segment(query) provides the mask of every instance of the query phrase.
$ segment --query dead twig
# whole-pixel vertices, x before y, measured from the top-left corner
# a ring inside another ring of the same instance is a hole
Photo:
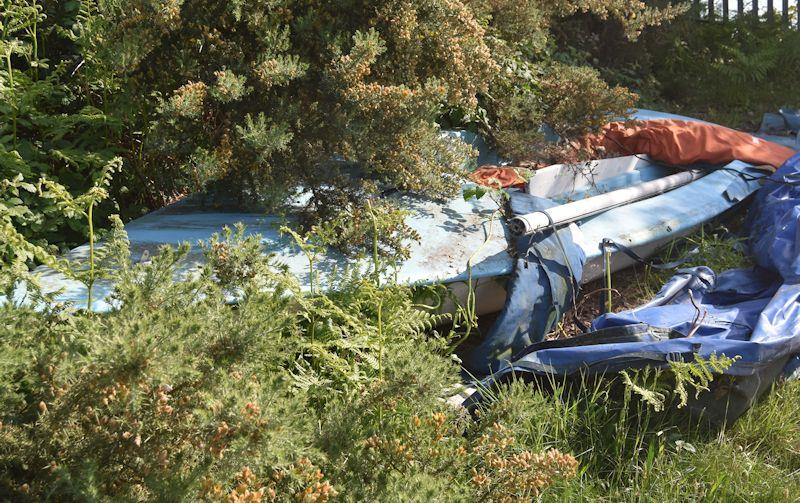
[[[694,308],[695,308],[696,312],[695,316],[692,322],[691,327],[687,335],[687,338],[691,338],[699,329],[708,314],[707,310],[702,310],[697,304],[694,298],[693,294],[690,289],[688,292],[691,303]]]

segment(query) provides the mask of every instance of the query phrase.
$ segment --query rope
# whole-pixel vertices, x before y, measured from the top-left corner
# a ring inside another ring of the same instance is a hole
[[[604,253],[613,248],[623,253],[637,262],[659,270],[673,270],[687,262],[691,259],[691,256],[699,253],[699,249],[695,248],[689,251],[687,255],[680,259],[669,262],[664,262],[660,260],[649,260],[642,257],[628,247],[609,238],[604,238],[599,245],[602,252]]]

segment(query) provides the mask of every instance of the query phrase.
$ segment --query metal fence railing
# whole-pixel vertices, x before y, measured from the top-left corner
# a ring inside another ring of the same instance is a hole
[[[708,20],[725,21],[735,18],[740,18],[747,15],[752,19],[764,22],[775,22],[780,19],[781,24],[788,28],[800,29],[800,0],[752,0],[748,2],[741,0],[693,0],[694,10],[700,17]]]

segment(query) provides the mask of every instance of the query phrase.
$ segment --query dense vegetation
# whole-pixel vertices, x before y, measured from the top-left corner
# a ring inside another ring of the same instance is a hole
[[[590,66],[563,61],[550,33],[558,21],[579,12],[622,25],[626,36],[634,37],[645,27],[673,17],[680,8],[655,9],[639,2],[567,0],[557,2],[363,1],[338,2],[109,0],[42,2],[38,0],[3,0],[0,141],[2,178],[36,184],[43,176],[75,194],[87,189],[104,166],[122,161],[112,189],[124,218],[204,187],[239,206],[273,207],[299,191],[309,192],[309,225],[344,211],[362,215],[364,198],[393,187],[437,196],[454,194],[470,151],[441,133],[440,124],[478,128],[508,152],[520,158],[535,158],[545,121],[568,139],[602,123],[633,105],[633,95],[623,88],[609,87]],[[69,244],[84,238],[87,223],[69,220],[35,191],[4,186],[2,219],[35,243]],[[14,250],[5,249],[3,262],[14,259]],[[109,204],[100,213],[116,212]]]
[[[300,501],[420,500],[503,501],[597,497],[613,500],[788,499],[800,491],[800,419],[784,414],[800,407],[800,386],[784,385],[730,429],[720,430],[689,418],[663,383],[675,377],[642,372],[603,382],[518,384],[498,390],[471,416],[445,402],[462,382],[454,350],[476,323],[468,305],[453,320],[432,314],[416,305],[417,291],[378,281],[380,271],[402,256],[403,216],[376,196],[393,187],[439,197],[454,194],[471,152],[440,133],[449,127],[472,128],[517,162],[547,161],[568,147],[544,144],[545,125],[568,141],[624,113],[641,96],[705,113],[735,110],[726,120],[741,123],[741,111],[779,106],[797,81],[798,33],[752,24],[699,24],[670,3],[609,0],[400,0],[394,1],[176,0],[0,0],[0,284],[7,298],[24,283],[27,297],[0,305],[0,499]],[[202,188],[215,196],[215,204],[268,209],[303,191],[310,194],[307,225],[295,238],[305,250],[344,239],[375,251],[366,274],[342,273],[336,293],[301,295],[296,280],[263,255],[259,241],[230,229],[204,246],[208,265],[184,284],[170,281],[185,249],[165,250],[146,264],[131,264],[120,217],[128,219]],[[90,286],[101,276],[115,280],[117,309],[104,315],[76,311],[42,297],[28,268],[43,262]],[[56,260],[54,251],[103,233],[107,242],[89,264]],[[742,260],[728,243],[717,243],[704,257]],[[654,403],[650,389],[658,389],[668,404]],[[234,309],[225,300],[233,294],[241,300]]]
[[[638,92],[644,105],[706,118],[716,122],[747,130],[757,130],[763,112],[787,106],[797,107],[796,97],[786,93],[800,78],[800,31],[786,28],[778,15],[772,23],[765,16],[757,20],[751,12],[733,21],[699,19],[700,13],[690,12],[657,29],[644,31],[637,44],[628,43],[613,30],[598,25],[590,19],[570,19],[562,35],[564,42],[576,47],[575,54],[579,61],[596,66],[607,81],[630,88]],[[592,37],[572,36],[591,29]],[[797,9],[792,7],[790,12],[795,20]]]
[[[372,276],[343,278],[343,290],[331,295],[287,296],[298,284],[262,255],[258,242],[233,232],[216,238],[207,249],[209,264],[193,281],[176,284],[170,280],[182,250],[165,250],[146,265],[127,264],[123,235],[118,235],[117,299],[122,307],[107,315],[75,314],[59,306],[37,311],[21,305],[0,306],[0,411],[0,492],[2,499],[75,501],[117,499],[141,500],[324,501],[338,498],[354,501],[524,501],[532,498],[679,501],[698,498],[784,501],[798,492],[800,418],[785,412],[800,407],[800,386],[793,382],[780,388],[732,427],[722,431],[687,417],[663,376],[645,372],[624,375],[625,381],[519,383],[497,390],[471,417],[444,400],[458,391],[458,365],[448,357],[454,334],[431,330],[436,319],[414,307],[412,292],[400,286],[376,287]],[[224,293],[234,288],[242,297],[235,310],[225,303]],[[703,252],[708,257],[729,253],[732,248],[713,244]],[[35,286],[29,286],[31,300],[38,301]]]

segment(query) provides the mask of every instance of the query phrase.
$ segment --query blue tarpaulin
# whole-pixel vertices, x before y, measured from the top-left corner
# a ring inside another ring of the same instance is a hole
[[[780,115],[782,116],[784,120],[786,125],[786,130],[794,132],[800,132],[800,109],[794,109],[785,107],[779,110]]]
[[[573,242],[571,234],[563,229],[516,238],[514,245],[516,255],[514,270],[509,281],[508,296],[503,310],[480,346],[469,352],[464,359],[464,367],[474,375],[485,375],[496,371],[518,352],[534,342],[541,341],[555,326],[572,305],[579,288],[576,279],[581,277],[585,256],[583,250]],[[548,199],[533,196],[517,190],[511,190],[509,204],[511,212],[517,216],[553,207],[557,204]]]
[[[533,344],[514,356],[509,363],[492,376],[486,383],[521,374],[569,376],[576,373],[601,374],[642,366],[667,367],[670,361],[693,361],[696,354],[707,359],[713,354],[737,358],[724,373],[740,378],[739,395],[733,397],[734,403],[725,404],[727,419],[735,418],[782,373],[788,375],[798,372],[800,347],[800,153],[791,158],[775,173],[764,180],[764,185],[757,192],[748,216],[749,248],[756,264],[753,268],[729,270],[718,274],[705,266],[678,271],[651,302],[631,310],[603,315],[593,321],[590,333],[574,338]]]

